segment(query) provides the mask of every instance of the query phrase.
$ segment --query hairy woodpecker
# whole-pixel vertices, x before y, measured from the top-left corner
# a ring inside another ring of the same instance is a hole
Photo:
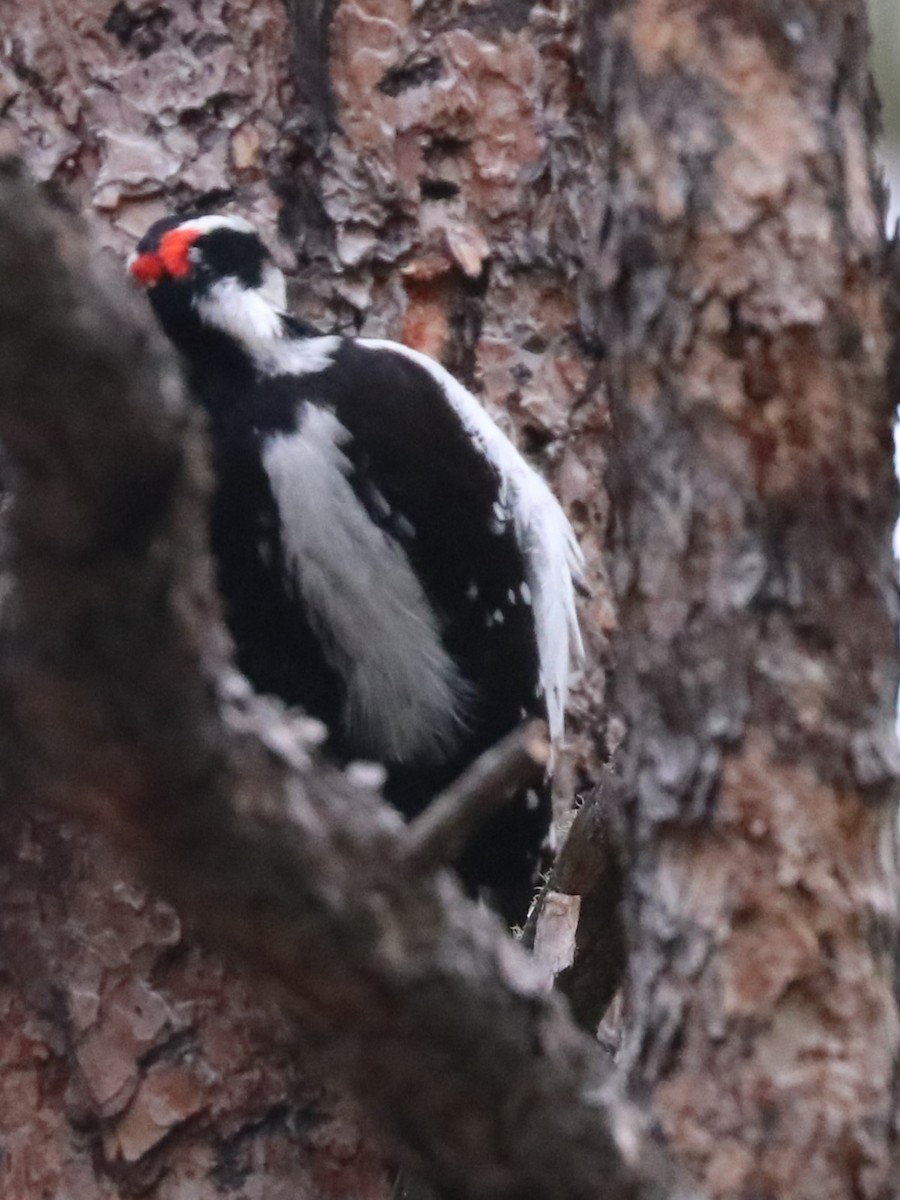
[[[546,717],[554,741],[561,737],[570,666],[582,653],[572,591],[583,561],[573,532],[554,496],[471,394],[434,360],[391,341],[325,335],[286,312],[285,280],[253,226],[237,216],[210,215],[160,220],[147,232],[130,261],[130,272],[145,287],[163,329],[182,354],[192,392],[209,414],[216,484],[211,513],[211,543],[239,664],[254,686],[323,719],[330,732],[329,747],[340,760],[369,759],[385,764],[387,797],[409,816],[418,811],[478,755],[531,714]],[[549,820],[548,789],[522,796],[479,833],[458,867],[470,889],[485,892],[509,920],[524,917]]]

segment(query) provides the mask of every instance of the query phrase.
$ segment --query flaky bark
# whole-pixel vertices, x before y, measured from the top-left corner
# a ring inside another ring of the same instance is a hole
[[[611,65],[587,75],[597,107],[607,115],[618,177],[602,258],[606,273],[593,297],[596,326],[607,334],[616,443],[611,486],[618,525],[616,568],[621,619],[615,694],[629,730],[622,766],[629,793],[632,1024],[626,1066],[635,1093],[650,1096],[666,1137],[716,1197],[778,1196],[822,1200],[895,1195],[888,1154],[897,1015],[891,992],[890,950],[896,935],[894,706],[897,686],[896,609],[891,534],[897,508],[891,457],[892,399],[886,388],[885,265],[879,201],[870,152],[872,111],[862,2],[722,5],[636,2],[585,9],[589,59]]]
[[[97,240],[122,259],[151,221],[178,206],[229,204],[259,224],[293,278],[293,302],[312,319],[405,338],[436,353],[478,385],[497,414],[541,460],[576,519],[592,565],[594,599],[581,609],[593,666],[579,705],[581,758],[597,763],[594,717],[601,709],[603,648],[612,617],[600,557],[606,513],[600,488],[606,410],[592,398],[595,354],[577,335],[572,283],[603,184],[579,95],[569,5],[531,11],[528,3],[420,5],[412,17],[406,3],[296,3],[288,20],[280,0],[203,0],[199,3],[96,3],[11,0],[1,7],[0,146],[17,147],[38,179],[84,213]],[[252,984],[197,949],[171,916],[162,942],[146,912],[157,909],[142,893],[124,865],[121,885],[110,886],[108,853],[78,827],[64,826],[65,858],[54,821],[45,817],[9,839],[0,877],[0,907],[29,912],[33,941],[48,949],[42,958],[14,955],[0,1034],[7,1045],[34,1044],[28,1103],[17,1093],[0,1097],[0,1128],[12,1150],[0,1163],[0,1190],[27,1170],[33,1184],[107,1195],[137,1179],[165,1198],[189,1184],[204,1199],[226,1193],[231,1181],[276,1196],[293,1175],[309,1192],[352,1196],[378,1192],[371,1140],[319,1085],[322,1074],[286,1066],[283,1027],[247,1006]],[[123,1085],[111,1100],[103,1089],[82,1095],[87,1046],[113,1044]],[[34,858],[56,865],[53,909],[19,900],[34,893]],[[164,1109],[143,1078],[165,1067],[168,1091],[189,1097]],[[236,1084],[223,1092],[220,1048],[226,1040],[234,1054]],[[122,1149],[117,1131],[134,1126],[148,1132]],[[169,1015],[160,1027],[142,1020],[146,1005]],[[568,793],[594,773],[589,765],[562,788]],[[43,1129],[40,1156],[22,1129]],[[34,1017],[35,995],[58,997]],[[97,999],[80,1008],[82,991]]]

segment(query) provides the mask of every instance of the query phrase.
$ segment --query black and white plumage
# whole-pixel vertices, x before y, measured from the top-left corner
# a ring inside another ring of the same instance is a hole
[[[142,240],[129,267],[146,288],[161,324],[184,358],[192,391],[209,413],[216,479],[210,536],[239,664],[254,686],[323,719],[330,731],[330,747],[339,759],[375,759],[387,767],[386,795],[407,815],[419,810],[477,756],[531,714],[546,717],[554,740],[560,739],[570,670],[582,653],[572,590],[582,559],[571,527],[550,491],[469,392],[436,362],[398,343],[325,335],[286,313],[284,280],[252,226],[237,217],[208,216],[157,222]],[[507,916],[522,918],[549,818],[548,796],[529,793],[481,831],[459,866],[470,887],[489,890]]]

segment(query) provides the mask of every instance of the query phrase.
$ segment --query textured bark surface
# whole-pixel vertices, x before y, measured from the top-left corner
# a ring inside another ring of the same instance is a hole
[[[586,17],[587,56],[611,67],[587,76],[593,98],[608,120],[617,179],[602,257],[606,272],[589,301],[610,348],[610,392],[617,442],[610,487],[619,524],[614,565],[622,630],[617,647],[615,696],[629,729],[622,771],[633,798],[629,822],[632,1018],[624,1064],[635,1093],[647,1096],[672,1145],[715,1196],[831,1199],[896,1195],[889,1157],[891,1090],[899,1025],[891,990],[890,950],[896,935],[896,875],[894,861],[896,606],[891,536],[897,505],[890,450],[892,403],[886,384],[885,255],[870,147],[872,113],[863,3],[673,4],[638,1],[593,7]]]
[[[488,403],[539,457],[579,522],[596,580],[586,619],[593,662],[600,665],[611,618],[599,555],[606,514],[599,488],[605,410],[591,399],[594,357],[577,336],[572,283],[602,184],[582,122],[568,5],[531,11],[531,4],[421,5],[413,18],[401,2],[294,4],[289,21],[280,0],[178,0],[173,4],[119,0],[31,1],[0,6],[0,147],[19,149],[33,174],[85,215],[98,241],[122,257],[151,221],[174,208],[227,205],[258,222],[294,279],[294,304],[316,320],[407,338],[479,384]],[[139,904],[128,927],[128,908],[109,897],[108,859],[91,837],[69,828],[66,841],[78,869],[59,875],[53,912],[26,909],[52,954],[11,965],[11,1005],[0,1029],[10,1046],[37,1035],[26,988],[59,997],[42,1019],[31,1071],[33,1115],[15,1090],[0,1107],[0,1130],[21,1130],[37,1119],[57,1149],[38,1155],[23,1136],[11,1140],[2,1168],[13,1181],[28,1161],[32,1187],[67,1196],[75,1173],[90,1187],[114,1192],[120,1174],[153,1184],[148,1195],[173,1196],[190,1181],[200,1199],[228,1193],[238,1176],[210,1169],[238,1143],[246,1194],[315,1176],[311,1194],[377,1195],[380,1179],[369,1142],[344,1102],[333,1105],[285,1066],[283,1030],[249,1014],[251,986],[195,950],[173,926],[173,944],[155,948]],[[120,1039],[118,1098],[72,1103],[83,1070],[72,1054],[71,981],[81,979],[86,946],[109,941],[108,929],[122,929],[116,969],[99,974],[96,1028],[89,1032],[98,1045],[141,1022],[143,996],[160,1012],[171,1006],[169,987],[182,998],[179,1036],[204,1046],[204,1022],[230,1030],[237,1079],[246,1061],[247,1087],[209,1107],[216,1063],[173,1049],[166,1021],[137,1042]],[[146,1125],[141,1080],[147,1055],[167,1065],[190,1110],[159,1115],[153,1142],[121,1152],[114,1131],[126,1123]],[[10,833],[3,890],[13,900],[30,886],[31,868]],[[56,862],[57,831],[47,820],[21,834],[32,854]],[[579,729],[600,711],[603,681],[599,665],[585,687]],[[309,1087],[318,1097],[316,1133],[304,1133]],[[194,996],[196,972],[221,983]],[[58,934],[80,912],[79,939]],[[284,1123],[284,1138],[271,1134],[266,1115]],[[592,759],[594,738],[583,738],[580,758]],[[129,896],[137,886],[125,875],[119,889]]]
[[[267,1200],[378,1198],[386,1193],[381,1148],[361,1131],[357,1110],[322,1084],[322,1072],[308,1068],[305,1043],[275,1004],[262,1001],[258,984],[237,976],[187,941],[173,909],[152,897],[123,871],[123,857],[100,838],[53,817],[5,821],[0,838],[2,854],[0,936],[2,942],[0,1102],[3,1154],[0,1189],[11,1200],[43,1196],[69,1200],[118,1200],[120,1196],[145,1195],[171,1200],[187,1196],[258,1195],[263,1184]]]

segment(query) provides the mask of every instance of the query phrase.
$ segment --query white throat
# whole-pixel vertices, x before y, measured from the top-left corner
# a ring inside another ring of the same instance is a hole
[[[270,264],[266,268],[262,284],[256,288],[247,288],[234,277],[219,279],[202,297],[195,301],[195,309],[204,324],[229,336],[244,349],[262,375],[301,374],[320,372],[330,366],[340,341],[336,336],[304,338],[296,337],[286,330],[283,318],[286,314],[286,291],[284,278],[280,270]]]
[[[195,301],[195,308],[204,323],[221,331],[250,347],[282,336],[282,316],[286,307],[286,289],[283,274],[275,267],[270,265],[266,269],[262,284],[256,288],[248,288],[233,276],[218,279],[202,297]]]

